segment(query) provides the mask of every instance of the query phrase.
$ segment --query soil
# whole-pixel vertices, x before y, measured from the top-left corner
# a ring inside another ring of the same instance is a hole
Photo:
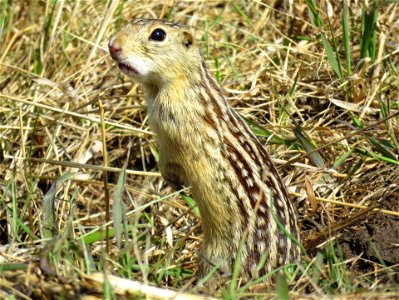
[[[362,263],[357,264],[356,268],[360,271],[371,271],[373,262],[387,266],[391,266],[399,263],[399,217],[386,214],[379,212],[374,212],[366,217],[363,221],[355,225],[345,229],[339,237],[339,243],[345,259],[349,259],[357,256],[363,258]],[[380,170],[372,173],[355,182],[351,182],[347,189],[347,194],[368,199],[367,204],[372,206],[375,202],[379,208],[396,212],[399,212],[399,170],[392,168],[390,172],[384,173],[388,170]]]

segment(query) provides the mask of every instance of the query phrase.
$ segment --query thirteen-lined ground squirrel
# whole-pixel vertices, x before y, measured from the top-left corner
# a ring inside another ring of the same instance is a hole
[[[204,242],[202,253],[201,273],[205,275],[216,264],[224,272],[231,272],[236,258],[240,259],[241,275],[245,278],[260,276],[279,266],[298,260],[300,255],[299,247],[292,239],[299,241],[299,236],[296,213],[290,200],[287,190],[269,156],[243,120],[229,105],[224,97],[220,88],[210,74],[189,28],[179,24],[165,21],[149,19],[137,19],[128,24],[109,41],[109,48],[112,58],[117,61],[120,69],[139,83],[144,90],[146,97],[151,128],[157,135],[159,146],[159,168],[165,180],[176,186],[186,185],[192,187],[192,194],[198,205],[202,219]]]

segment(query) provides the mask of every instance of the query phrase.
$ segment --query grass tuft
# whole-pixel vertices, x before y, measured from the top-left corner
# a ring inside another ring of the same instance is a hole
[[[399,82],[398,78],[399,10],[396,3],[388,1],[343,2],[306,0],[292,1],[179,1],[164,3],[157,1],[15,1],[3,0],[0,5],[0,270],[0,298],[16,299],[73,298],[96,295],[117,299],[128,294],[147,298],[188,293],[195,299],[204,299],[204,295],[228,299],[267,298],[395,298],[398,294],[399,255],[397,238],[399,234],[398,180],[399,150]],[[175,192],[162,181],[156,165],[159,158],[155,137],[149,128],[142,91],[119,71],[107,53],[107,41],[128,19],[161,17],[194,26],[197,40],[211,73],[226,92],[227,99],[248,124],[270,153],[291,193],[300,216],[300,225],[306,254],[298,264],[275,270],[263,277],[243,282],[236,271],[232,279],[215,269],[202,279],[198,278],[198,252],[202,244],[201,221],[198,208],[187,187]],[[107,198],[113,211],[112,220],[106,221]],[[211,281],[220,276],[228,282],[214,286]],[[103,155],[108,152],[108,161],[104,166]],[[274,284],[267,280],[276,274]]]

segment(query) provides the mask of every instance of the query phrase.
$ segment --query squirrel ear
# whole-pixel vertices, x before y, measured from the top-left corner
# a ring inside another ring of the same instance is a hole
[[[194,40],[193,36],[190,32],[186,31],[184,31],[183,34],[183,45],[188,49],[194,44]]]

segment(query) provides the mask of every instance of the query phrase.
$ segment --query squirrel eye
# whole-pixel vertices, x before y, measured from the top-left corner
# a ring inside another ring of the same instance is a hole
[[[150,36],[149,39],[155,41],[164,41],[166,37],[166,33],[163,29],[159,29],[159,28],[153,31]]]

